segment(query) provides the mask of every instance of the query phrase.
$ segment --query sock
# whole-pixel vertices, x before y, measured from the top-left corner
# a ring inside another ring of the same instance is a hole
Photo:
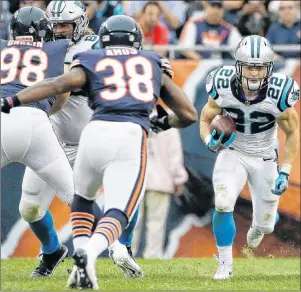
[[[212,221],[213,229],[214,234],[217,245],[218,246],[222,247],[223,246],[229,246],[233,244],[233,242],[236,232],[236,228],[233,216],[233,212],[220,212],[216,210],[215,210]]]
[[[124,245],[127,246],[131,246],[133,237],[134,230],[137,222],[138,221],[139,211],[139,207],[138,207],[129,225],[123,232],[120,238],[119,237],[119,242]]]
[[[45,254],[51,254],[55,252],[60,246],[60,245],[57,234],[54,228],[54,226],[53,219],[51,214],[48,209],[43,218],[38,221],[29,224],[30,227],[34,233],[40,241],[42,246],[42,252]]]
[[[94,222],[93,205],[94,201],[90,201],[78,195],[75,195],[72,203],[71,212],[72,237],[74,248],[75,249],[79,248],[85,245],[89,240],[92,234],[92,230]]]
[[[98,223],[104,216],[104,214],[100,207],[96,202],[97,201],[95,201],[92,206],[93,210],[93,214],[95,218],[92,230],[92,234],[96,228]]]
[[[219,259],[220,261],[232,266],[233,264],[232,247],[232,245],[228,246],[221,246],[223,247],[217,246],[219,255]]]
[[[233,212],[220,212],[215,210],[213,217],[212,223],[213,227],[213,231],[218,249],[219,253],[219,259],[225,262],[232,264],[232,247],[234,239],[236,232],[236,228],[233,216]]]
[[[87,244],[84,248],[88,255],[88,260],[94,263],[98,256],[106,249],[115,241],[120,237],[128,222],[128,220],[125,214],[119,210],[115,209],[110,209],[105,215],[99,222],[95,231],[91,238]]]

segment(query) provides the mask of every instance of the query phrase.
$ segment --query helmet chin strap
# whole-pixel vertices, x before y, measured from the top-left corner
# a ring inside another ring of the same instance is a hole
[[[262,85],[262,84],[264,81],[264,79],[259,79],[261,80],[256,83],[252,83],[248,80],[250,79],[243,76],[241,77],[244,78],[247,86],[247,89],[250,91],[259,91],[261,89]]]

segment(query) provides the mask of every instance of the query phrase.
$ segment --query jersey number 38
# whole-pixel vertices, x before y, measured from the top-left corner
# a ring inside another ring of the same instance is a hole
[[[134,98],[140,101],[145,102],[151,102],[154,97],[153,74],[153,70],[151,62],[145,58],[141,56],[137,56],[131,58],[127,60],[124,64],[117,60],[112,58],[107,58],[103,59],[96,64],[95,69],[96,72],[101,72],[105,71],[109,68],[111,68],[112,72],[111,76],[104,78],[104,85],[111,89],[102,90],[100,93],[100,98],[111,101],[120,99],[128,94]],[[138,67],[142,68],[142,73],[139,73],[137,69]],[[143,90],[140,89],[143,87]]]

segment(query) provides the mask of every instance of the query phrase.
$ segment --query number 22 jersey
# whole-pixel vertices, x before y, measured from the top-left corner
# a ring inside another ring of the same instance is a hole
[[[236,123],[236,138],[231,147],[247,155],[264,157],[273,155],[278,145],[276,120],[284,111],[293,106],[299,99],[299,86],[292,78],[284,74],[274,73],[269,80],[268,86],[259,91],[258,97],[251,101],[244,100],[242,90],[236,78],[236,70],[234,66],[223,66],[223,67],[213,71],[208,75],[206,85],[207,92],[223,110],[223,114],[231,116]]]
[[[82,67],[86,73],[87,81],[83,89],[86,91],[89,98],[89,105],[94,112],[91,120],[101,120],[121,122],[130,122],[140,124],[147,132],[149,129],[149,116],[153,109],[154,104],[159,96],[161,87],[162,71],[161,61],[162,57],[152,52],[140,51],[130,47],[114,47],[116,46],[96,51],[88,51],[75,55],[72,63],[71,68],[78,66]]]

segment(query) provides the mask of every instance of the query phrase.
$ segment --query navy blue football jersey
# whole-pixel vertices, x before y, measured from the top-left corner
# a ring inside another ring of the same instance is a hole
[[[65,40],[61,40],[53,42],[28,42],[11,40],[6,42],[6,47],[1,50],[1,97],[13,96],[25,88],[45,79],[56,77],[64,73],[64,61],[68,47],[69,41]],[[38,108],[48,113],[56,97],[53,97],[42,101],[29,105]]]
[[[94,112],[91,120],[102,120],[122,122],[131,122],[139,124],[147,131],[149,130],[149,116],[160,93],[162,76],[161,61],[162,57],[152,52],[141,51],[128,47],[110,47],[108,48],[95,51],[91,50],[76,54],[71,65],[71,68],[78,66],[82,67],[86,73],[87,81],[83,89],[85,90],[89,99],[89,105]]]

